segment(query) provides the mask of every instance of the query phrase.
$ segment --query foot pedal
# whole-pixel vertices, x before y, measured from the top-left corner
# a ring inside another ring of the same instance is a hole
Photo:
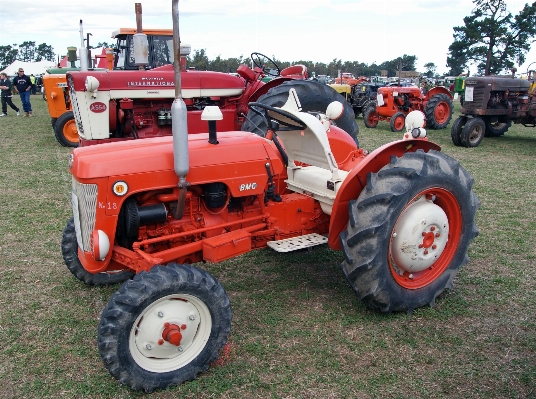
[[[318,245],[327,243],[328,238],[323,236],[316,233],[312,233],[307,235],[296,237],[275,241],[271,241],[267,242],[268,246],[278,252],[289,252],[310,247]]]

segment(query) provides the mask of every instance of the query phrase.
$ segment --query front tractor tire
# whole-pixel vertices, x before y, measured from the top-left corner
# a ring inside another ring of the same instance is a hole
[[[452,117],[453,111],[453,102],[447,94],[442,93],[433,95],[427,103],[424,111],[426,118],[426,126],[432,129],[441,129],[446,128],[450,121]]]
[[[134,279],[127,282],[112,296],[102,314],[98,330],[98,347],[105,366],[117,380],[135,390],[142,389],[149,392],[192,380],[201,372],[207,371],[211,362],[216,360],[225,344],[230,331],[232,317],[229,299],[220,283],[208,273],[193,266],[171,263],[166,266],[155,266],[150,271],[138,274]]]
[[[378,125],[379,119],[378,113],[376,111],[376,107],[370,106],[363,112],[364,123],[367,128],[374,128]]]
[[[468,261],[467,253],[470,242],[478,233],[474,220],[479,201],[472,190],[473,178],[453,159],[437,151],[424,152],[420,150],[413,153],[407,153],[400,158],[392,157],[391,162],[376,173],[367,175],[367,184],[357,200],[351,201],[349,205],[349,222],[347,230],[339,235],[346,260],[342,264],[343,271],[355,292],[368,307],[381,312],[404,311],[410,313],[415,309],[426,305],[433,306],[436,298],[447,288],[452,288],[454,277],[460,267]]]
[[[303,112],[316,112],[325,113],[329,104],[334,101],[340,101],[344,107],[344,113],[333,123],[337,126],[348,133],[357,143],[357,137],[359,130],[352,107],[344,98],[332,88],[327,85],[312,81],[298,80],[290,80],[283,83],[268,90],[264,95],[260,96],[257,102],[273,107],[281,107],[288,101],[290,89],[294,88],[300,101]],[[242,131],[248,131],[264,137],[267,131],[267,126],[265,118],[251,110],[248,111],[247,117],[241,128]]]
[[[466,123],[468,118],[467,117],[462,115],[457,118],[452,125],[451,130],[451,139],[454,145],[457,146],[462,146],[461,134],[464,127]]]
[[[405,126],[405,118],[406,118],[405,114],[401,112],[397,112],[391,117],[390,122],[390,127],[392,132],[400,132],[404,130]]]
[[[470,148],[476,147],[480,144],[484,137],[486,128],[485,123],[481,118],[477,117],[473,118],[469,118],[462,130],[460,135],[462,146]]]
[[[133,277],[135,273],[129,270],[123,270],[111,272],[105,272],[93,274],[85,270],[78,257],[78,247],[74,223],[74,219],[70,218],[64,230],[61,245],[62,255],[65,263],[70,272],[78,279],[88,285],[102,286],[103,285],[109,285],[123,282]]]
[[[62,146],[69,147],[78,147],[79,143],[79,137],[75,119],[74,118],[74,114],[72,111],[68,111],[60,116],[53,124],[56,139]]]

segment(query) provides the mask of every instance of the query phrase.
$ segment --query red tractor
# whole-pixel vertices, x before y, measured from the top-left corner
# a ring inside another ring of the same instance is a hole
[[[399,86],[391,86],[378,88],[377,102],[363,110],[364,123],[369,128],[375,128],[380,120],[390,121],[390,127],[393,132],[399,132],[403,130],[405,125],[405,118],[408,113],[415,110],[423,111],[426,116],[426,127],[433,129],[442,129],[446,127],[452,118],[453,108],[453,98],[449,90],[441,86],[434,87],[424,95],[418,87],[414,86],[401,87]]]
[[[99,285],[125,282],[103,309],[98,330],[98,347],[105,366],[120,383],[149,392],[191,380],[217,359],[231,329],[230,301],[220,282],[193,263],[204,261],[219,262],[256,249],[268,247],[281,253],[322,244],[344,251],[342,269],[354,291],[370,307],[381,312],[406,311],[434,303],[437,296],[452,286],[455,274],[466,261],[469,243],[477,234],[474,218],[479,202],[472,190],[473,178],[453,159],[439,152],[439,147],[426,139],[421,112],[409,115],[403,140],[392,142],[370,153],[360,148],[348,134],[331,123],[344,112],[341,102],[332,102],[323,113],[303,111],[298,91],[291,88],[283,105],[276,107],[260,102],[249,103],[250,112],[262,118],[267,129],[265,137],[242,131],[218,132],[216,120],[224,120],[224,111],[213,105],[206,106],[199,118],[206,121],[208,133],[189,134],[188,106],[181,96],[181,70],[175,74],[175,98],[171,106],[172,136],[122,141],[74,149],[70,158],[73,217],[68,222],[62,238],[62,253],[68,269],[85,284]],[[178,33],[178,1],[173,3],[174,27]]]
[[[171,135],[171,106],[174,99],[174,70],[172,64],[149,70],[125,71],[77,71],[66,74],[79,136],[80,147],[106,142]],[[250,55],[256,67],[252,69],[245,65],[238,66],[238,76],[220,72],[188,70],[185,62],[181,62],[182,72],[182,96],[187,107],[187,114],[190,134],[206,131],[206,125],[200,118],[205,106],[218,106],[224,118],[216,124],[219,131],[245,130],[264,135],[266,131],[264,120],[254,113],[248,111],[247,102],[257,101],[273,106],[282,106],[287,99],[289,90],[293,87],[299,95],[303,111],[324,111],[329,103],[343,98],[329,86],[307,80],[306,66],[295,65],[282,70],[273,60],[259,53]],[[336,124],[357,140],[358,127],[351,106],[346,103],[343,115]],[[267,74],[272,74],[274,78],[266,84],[261,80]],[[182,56],[189,53],[189,47],[182,46]]]

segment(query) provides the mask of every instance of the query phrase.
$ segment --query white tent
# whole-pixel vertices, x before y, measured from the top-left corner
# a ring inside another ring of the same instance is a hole
[[[44,74],[46,71],[48,69],[55,66],[55,62],[49,61],[29,62],[25,62],[17,60],[10,65],[6,68],[0,72],[5,72],[9,76],[15,76],[19,68],[23,68],[27,76],[33,74],[34,76]]]

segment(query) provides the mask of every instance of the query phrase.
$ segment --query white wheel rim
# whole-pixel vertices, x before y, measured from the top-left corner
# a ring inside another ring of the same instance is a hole
[[[183,294],[173,294],[161,298],[147,306],[137,318],[132,327],[129,337],[129,349],[132,357],[139,366],[148,371],[162,373],[177,370],[187,365],[199,355],[206,345],[210,336],[212,325],[210,311],[203,301],[194,296]],[[162,335],[166,328],[166,324],[180,327],[182,338],[179,345],[175,345],[164,339]]]
[[[433,203],[433,200],[423,196],[406,208],[406,209],[397,222],[393,234],[391,249],[391,255],[395,265],[400,271],[412,273],[422,271],[432,266],[437,260],[445,248],[447,244],[449,232],[449,226],[448,217],[441,207]]]

